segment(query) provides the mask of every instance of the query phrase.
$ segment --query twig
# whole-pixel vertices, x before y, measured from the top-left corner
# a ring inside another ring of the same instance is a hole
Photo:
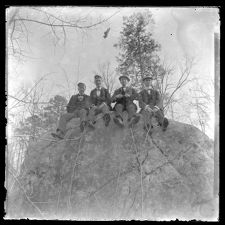
[[[188,151],[193,147],[191,145],[186,151],[178,153],[172,160],[168,160],[167,156],[165,154],[162,150],[155,142],[151,136],[152,142],[157,148],[158,149],[159,149],[163,156],[166,158],[167,162],[166,162],[162,165],[158,167],[161,167],[165,164],[169,163],[175,170],[186,183],[189,187],[189,185],[187,181],[188,179],[192,184],[193,182],[187,178],[183,177],[183,176],[175,167],[172,162],[173,162],[175,158],[181,154],[182,154]]]
[[[71,177],[70,188],[70,192],[68,203],[69,201],[69,205],[70,209],[72,207],[71,204],[72,189],[73,180],[76,164],[77,166],[77,161],[79,154],[81,150],[80,146],[82,138],[83,138],[86,131],[84,131],[81,136],[78,148],[78,152],[76,156],[74,164],[72,173]]]
[[[148,129],[147,127],[147,132],[145,137],[144,144],[145,144],[148,137],[149,135],[149,133],[151,129],[150,126]]]
[[[131,210],[134,205],[136,198],[138,190],[138,187],[135,192],[135,195],[133,201],[131,205],[127,211],[125,215],[128,215],[129,211]]]
[[[147,159],[149,154],[148,155],[148,151],[145,157],[141,163],[142,166],[146,160]]]
[[[35,84],[28,93],[24,96],[22,100],[19,101],[24,101],[24,100],[33,90],[46,76],[51,74],[55,72],[50,72],[52,73],[48,73],[42,76]],[[15,104],[9,109],[7,110],[9,111],[15,107],[15,106],[19,104],[17,103]]]
[[[27,101],[21,100],[16,97],[11,95],[7,95],[7,96],[16,100],[20,102],[28,104],[32,103],[30,100],[29,102]],[[49,104],[49,102],[34,102],[34,104]]]
[[[139,156],[137,148],[137,145],[135,143],[133,132],[132,128],[130,128],[132,136],[133,145],[135,146],[135,151],[136,159],[139,166],[138,169],[139,173],[140,171],[140,164],[138,156]]]
[[[92,196],[96,193],[103,189],[104,187],[116,179],[118,177],[114,177],[112,178],[107,181],[101,186],[94,191],[93,191],[88,195],[85,197],[84,198],[84,199],[88,198]],[[135,169],[130,169],[132,170],[128,170],[122,173],[122,176],[120,173],[120,177],[121,177],[133,171]]]
[[[68,90],[69,98],[71,96],[70,91],[70,84],[67,74],[65,70],[61,65],[59,62],[59,67],[61,68],[66,79],[67,84],[68,88]]]
[[[104,211],[102,206],[99,200],[96,196],[96,194],[94,194],[94,197],[96,200],[98,207],[102,212],[104,215]]]
[[[44,140],[54,142],[60,143],[66,141],[76,141],[80,140],[81,136],[77,137],[79,138],[68,139],[56,140],[52,139],[42,138],[37,137],[36,138],[40,140]],[[36,137],[34,135],[13,135],[13,137],[22,137],[20,138],[24,137]]]
[[[62,178],[61,180],[61,184],[60,185],[58,197],[57,204],[57,211],[58,213],[59,206],[60,194],[61,194],[62,186]]]
[[[140,171],[140,175],[141,181],[140,179],[141,183],[141,219],[143,215],[143,187],[142,172],[142,165],[139,163]],[[132,135],[133,144],[135,145],[136,154],[138,154],[137,149],[137,147],[135,143],[133,132],[132,128],[130,128]],[[139,160],[137,161],[139,162]]]
[[[57,27],[66,27],[75,28],[84,29],[93,27],[98,25],[104,22],[105,22],[118,13],[119,13],[120,10],[116,12],[109,17],[94,24],[86,26],[79,26],[76,24],[66,24],[65,25],[66,21],[62,21],[65,23],[63,24],[52,24],[44,22],[37,20],[26,18],[14,19],[14,21],[24,21],[36,23],[48,26]]]
[[[22,190],[24,194],[26,197],[26,198],[31,205],[38,211],[42,218],[43,216],[43,215],[41,211],[30,199],[27,195],[24,189],[17,178],[14,176],[13,172],[11,172],[8,168],[8,170],[12,175],[16,181],[19,185],[19,186]]]
[[[117,194],[118,186],[119,181],[118,183],[119,179],[121,170],[121,164],[120,162],[119,169],[117,180],[115,194],[113,203],[112,208],[112,213],[114,214],[115,203],[116,199],[117,195],[116,197]]]
[[[151,170],[150,172],[145,172],[145,175],[149,175],[153,173],[157,170],[161,168],[167,164],[171,164],[176,158],[182,154],[186,153],[187,152],[192,148],[190,146],[188,149],[182,152],[179,152],[176,156],[169,160],[167,158],[167,161]],[[173,164],[172,166],[174,167]]]

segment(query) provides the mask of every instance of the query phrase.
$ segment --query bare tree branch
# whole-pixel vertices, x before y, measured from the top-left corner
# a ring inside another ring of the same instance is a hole
[[[80,25],[70,23],[66,21],[64,21],[60,20],[65,24],[53,24],[45,22],[44,22],[37,20],[26,18],[13,19],[15,20],[13,21],[23,21],[36,23],[48,26],[57,27],[63,27],[61,26],[73,28],[85,29],[93,27],[103,23],[107,21],[115,15],[119,13],[120,11],[120,10],[114,13],[109,17],[105,19],[91,25],[83,26],[78,26]]]
[[[27,195],[26,192],[22,186],[19,181],[15,176],[13,173],[14,172],[11,172],[8,168],[8,170],[12,175],[18,184],[20,188],[23,192],[26,198],[31,205],[38,211],[42,218],[43,218],[43,214],[39,208],[33,203]]]
[[[53,73],[54,73],[56,72],[53,72],[46,74],[41,77],[35,84],[31,89],[21,100],[15,104],[9,109],[7,110],[10,111],[16,106],[20,103],[19,102],[22,102],[26,99],[27,95],[28,97],[30,93],[34,90],[35,90],[35,89],[40,82],[47,76]]]

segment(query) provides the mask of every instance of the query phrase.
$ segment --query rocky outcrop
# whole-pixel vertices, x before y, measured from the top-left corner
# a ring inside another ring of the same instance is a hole
[[[56,141],[48,134],[42,137],[38,142],[30,145],[24,161],[21,174],[17,180],[17,185],[13,195],[9,196],[7,213],[13,217],[38,218],[77,219],[110,219],[146,219],[150,220],[187,219],[208,219],[216,217],[216,210],[213,199],[213,159],[214,153],[212,141],[198,129],[190,125],[171,121],[166,132],[162,132],[159,127],[155,127],[151,136],[144,131],[142,118],[136,127],[120,129],[111,121],[109,127],[105,128],[101,117],[97,122],[95,131],[86,131],[81,135],[78,122],[75,118],[68,125],[68,129],[64,140]]]

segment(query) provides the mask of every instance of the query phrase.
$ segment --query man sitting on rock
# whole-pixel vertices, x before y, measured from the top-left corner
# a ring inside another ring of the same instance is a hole
[[[95,82],[96,88],[91,91],[90,95],[90,99],[91,107],[90,109],[88,119],[89,117],[89,124],[88,122],[89,127],[90,127],[94,129],[94,125],[96,121],[96,116],[101,113],[103,114],[103,118],[106,127],[108,126],[111,119],[109,113],[110,105],[111,101],[111,97],[107,89],[103,87],[102,86],[102,77],[99,75],[95,75],[94,80],[95,78]]]
[[[144,129],[150,131],[152,128],[152,117],[156,118],[158,123],[162,128],[163,131],[166,131],[168,124],[168,119],[164,117],[163,107],[162,104],[162,100],[159,92],[151,87],[153,78],[151,76],[147,76],[142,79],[142,80],[144,84],[144,88],[139,94],[139,105],[141,109],[141,113],[142,113],[145,125],[144,124]],[[151,134],[151,132],[148,133]]]
[[[58,127],[56,131],[56,133],[52,133],[52,136],[55,137],[62,139],[63,139],[65,134],[66,128],[66,124],[73,118],[80,118],[80,128],[82,133],[86,124],[86,119],[89,107],[90,106],[89,101],[89,96],[85,94],[84,94],[86,87],[84,83],[78,83],[78,94],[72,96],[67,106],[67,113],[64,114],[60,116]]]
[[[116,102],[115,107],[114,105],[115,115],[114,121],[118,126],[122,127],[124,126],[123,115],[123,111],[127,111],[128,115],[128,121],[129,125],[128,126],[130,127],[135,124],[139,122],[140,116],[136,114],[137,110],[137,106],[133,103],[133,100],[138,100],[138,95],[134,88],[130,87],[127,86],[130,80],[131,79],[127,76],[123,75],[119,77],[119,79],[122,86],[122,87],[116,90],[115,91],[112,97],[112,102]]]

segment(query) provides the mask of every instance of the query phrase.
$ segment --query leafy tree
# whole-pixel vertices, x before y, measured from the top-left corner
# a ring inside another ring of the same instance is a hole
[[[17,128],[16,132],[21,132],[26,135],[30,135],[32,133],[34,136],[37,132],[38,133],[39,128],[41,127],[41,123],[42,123],[40,116],[36,115],[32,115],[32,116],[27,117],[25,120],[20,122],[20,128]]]
[[[52,127],[56,124],[61,113],[65,112],[65,107],[67,103],[67,100],[63,96],[57,95],[55,96],[49,100],[49,102],[47,106],[42,108],[39,112],[24,119],[24,121],[20,121],[19,126],[16,130],[15,128],[15,133],[18,135],[26,135],[31,136],[32,141],[35,137],[39,137],[42,134],[47,130],[52,129]]]
[[[153,87],[159,91],[162,97],[165,113],[171,110],[171,117],[174,118],[174,107],[181,99],[178,98],[177,93],[186,85],[193,80],[191,77],[192,70],[195,63],[195,59],[184,56],[178,64],[168,63],[166,59],[161,59],[158,54],[161,49],[160,45],[153,37],[154,20],[151,13],[148,10],[143,13],[135,13],[128,17],[123,17],[123,26],[118,43],[113,46],[119,48],[120,52],[117,58],[119,64],[117,69],[118,73],[129,76],[131,79],[131,85],[138,90],[140,90],[142,86],[141,79],[149,74],[154,77]]]
[[[44,107],[43,120],[43,124],[45,128],[52,128],[57,122],[61,113],[65,112],[65,106],[67,105],[67,101],[65,97],[58,95],[55,96],[49,100],[49,102],[48,106]]]
[[[39,106],[39,110],[37,110],[33,113],[28,116],[24,119],[20,121],[17,127],[14,131],[15,137],[19,137],[16,139],[8,146],[9,160],[13,167],[18,173],[20,166],[23,161],[25,152],[26,152],[30,143],[39,139],[39,137],[50,130],[54,129],[57,124],[59,117],[61,113],[65,112],[65,107],[67,104],[67,100],[63,96],[57,95],[50,99],[47,106],[43,107],[42,102],[34,102]]]
[[[119,40],[119,42],[113,46],[120,49],[119,57],[117,57],[119,64],[118,69],[117,67],[119,73],[130,77],[132,86],[140,86],[140,82],[141,78],[152,73],[154,74],[160,72],[164,73],[160,64],[160,60],[157,54],[161,47],[154,39],[152,36],[151,27],[149,26],[154,25],[154,21],[150,12],[148,11],[142,13],[135,13],[128,17],[123,17],[123,26]]]

